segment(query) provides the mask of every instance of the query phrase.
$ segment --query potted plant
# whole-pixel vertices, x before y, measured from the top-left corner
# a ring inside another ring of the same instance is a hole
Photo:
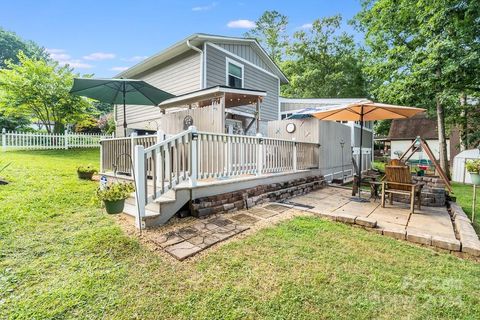
[[[476,160],[471,160],[467,161],[466,166],[467,171],[470,173],[472,183],[475,185],[480,185],[480,159]]]
[[[85,166],[79,166],[77,169],[77,174],[80,179],[89,180],[91,180],[93,176],[97,171],[98,170],[91,166],[93,165],[89,165]]]
[[[96,194],[98,200],[103,201],[106,210],[108,214],[115,214],[123,212],[124,206],[125,201],[135,189],[133,183],[114,182],[106,185],[107,186],[101,186],[97,189]]]

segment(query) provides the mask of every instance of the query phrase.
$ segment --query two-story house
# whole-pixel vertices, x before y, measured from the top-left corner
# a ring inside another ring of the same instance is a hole
[[[124,71],[115,77],[124,78],[142,79],[155,86],[174,95],[179,96],[217,86],[242,89],[251,89],[265,92],[261,105],[259,117],[260,123],[260,131],[265,133],[268,120],[278,120],[280,104],[279,97],[280,85],[289,81],[256,40],[252,39],[219,36],[204,34],[193,34],[185,39]],[[162,109],[154,106],[135,106],[131,105],[126,108],[127,121],[129,132],[156,131],[156,121],[162,117]],[[240,132],[248,128],[249,135],[256,132],[256,126],[248,126],[248,117],[254,117],[255,108],[238,106],[228,110],[225,126],[236,124],[241,127]],[[115,106],[115,119],[118,125],[123,123],[123,106]],[[117,126],[117,136],[123,136],[121,126]]]

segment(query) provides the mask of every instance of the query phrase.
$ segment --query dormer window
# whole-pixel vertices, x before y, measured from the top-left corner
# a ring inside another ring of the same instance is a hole
[[[243,88],[243,84],[244,66],[241,64],[235,61],[228,58],[227,57],[226,64],[226,73],[227,83],[226,83],[229,87],[236,88]]]

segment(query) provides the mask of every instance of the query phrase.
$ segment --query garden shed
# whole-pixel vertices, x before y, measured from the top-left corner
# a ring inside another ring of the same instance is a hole
[[[466,169],[466,165],[467,161],[480,159],[480,149],[472,149],[466,150],[460,153],[454,158],[452,172],[453,172],[452,176],[452,180],[456,182],[467,183],[471,183],[471,179],[469,174]]]

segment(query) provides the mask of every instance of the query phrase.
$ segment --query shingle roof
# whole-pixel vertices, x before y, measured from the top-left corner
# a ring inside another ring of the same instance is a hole
[[[392,120],[392,122],[389,133],[388,138],[393,140],[406,139],[413,139],[419,136],[424,139],[438,139],[438,135],[437,124],[436,120],[431,118],[427,118],[426,113],[421,113],[411,118],[405,119],[398,119]]]

